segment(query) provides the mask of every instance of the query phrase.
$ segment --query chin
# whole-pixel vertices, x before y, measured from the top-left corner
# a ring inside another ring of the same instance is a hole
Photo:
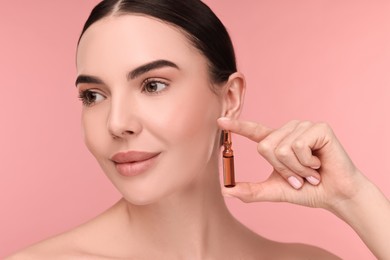
[[[143,206],[155,204],[167,199],[176,197],[175,194],[182,198],[183,192],[185,193],[189,191],[193,185],[198,184],[196,180],[197,173],[203,169],[198,168],[194,169],[190,172],[180,173],[166,170],[166,167],[160,167],[136,176],[128,177],[120,176],[116,169],[110,165],[101,165],[108,178],[122,196],[124,200],[133,205],[138,206]],[[162,177],[162,172],[170,172],[169,176]],[[185,168],[184,167],[177,167],[179,168]]]
[[[168,193],[172,193],[174,191],[165,189],[162,185],[154,185],[150,182],[144,180],[143,182],[137,181],[139,182],[127,183],[114,183],[117,189],[121,194],[124,200],[133,205],[138,206],[144,206],[153,204],[157,203],[168,196]]]
[[[157,203],[161,198],[162,197],[152,196],[152,194],[138,195],[137,196],[125,194],[122,193],[123,199],[129,203],[135,206],[145,206]]]
[[[132,183],[132,185],[123,185],[117,186],[118,191],[122,194],[123,198],[129,203],[136,206],[143,206],[150,205],[176,198],[183,198],[183,191],[187,192],[191,186],[190,180],[184,183],[170,183],[173,185],[164,185],[160,179],[157,183],[153,182],[141,183]]]

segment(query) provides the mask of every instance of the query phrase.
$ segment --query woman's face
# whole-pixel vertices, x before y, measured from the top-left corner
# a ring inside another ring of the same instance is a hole
[[[219,132],[216,121],[223,113],[223,103],[220,96],[211,91],[211,85],[207,69],[207,61],[190,43],[183,33],[175,27],[145,16],[123,15],[124,16],[106,18],[95,23],[84,34],[80,42],[77,54],[78,88],[84,101],[82,120],[85,141],[88,148],[95,157],[108,177],[127,200],[135,204],[147,204],[186,188],[195,183],[201,183],[210,171],[215,170],[216,160],[213,154],[218,150]],[[120,156],[115,156],[118,152],[129,152]],[[140,154],[136,152],[146,152],[152,154]],[[121,164],[122,159],[128,163]]]

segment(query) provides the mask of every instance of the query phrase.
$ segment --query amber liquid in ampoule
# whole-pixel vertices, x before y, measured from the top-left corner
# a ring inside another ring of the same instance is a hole
[[[227,187],[233,187],[235,186],[234,165],[234,158],[233,151],[231,148],[232,144],[231,139],[231,135],[229,131],[224,130],[223,133],[223,144],[224,148],[223,153],[223,166],[224,182],[224,186]]]

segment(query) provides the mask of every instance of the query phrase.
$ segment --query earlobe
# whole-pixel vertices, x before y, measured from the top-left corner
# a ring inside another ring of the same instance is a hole
[[[242,110],[244,99],[245,94],[246,86],[245,78],[243,74],[239,72],[234,72],[236,73],[231,74],[225,86],[224,97],[223,96],[224,108],[223,115],[221,116],[237,119],[239,116]]]

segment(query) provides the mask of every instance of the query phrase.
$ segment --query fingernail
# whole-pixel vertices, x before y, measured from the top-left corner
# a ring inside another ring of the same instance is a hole
[[[315,170],[319,169],[321,167],[319,166],[312,166],[311,168]]]
[[[312,176],[308,176],[310,177],[306,177],[306,180],[313,185],[318,185],[320,182],[320,180]]]
[[[217,119],[220,120],[227,121],[232,120],[230,118],[226,117],[221,117]]]
[[[300,189],[302,187],[302,183],[295,177],[294,176],[290,176],[288,179],[288,182],[296,189]]]

